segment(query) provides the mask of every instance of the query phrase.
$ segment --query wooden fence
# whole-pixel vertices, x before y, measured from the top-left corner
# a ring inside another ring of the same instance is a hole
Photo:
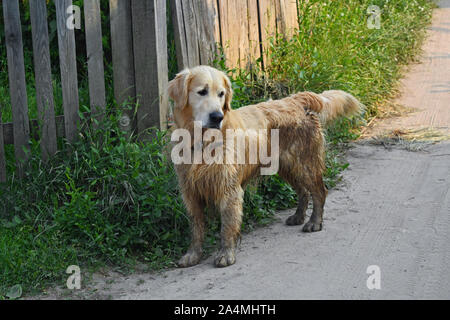
[[[133,110],[126,110],[120,122],[122,130],[143,132],[150,127],[166,128],[169,108],[166,91],[168,80],[167,32],[166,10],[169,1],[174,28],[178,65],[180,69],[201,64],[209,64],[216,56],[217,43],[223,47],[228,67],[247,67],[259,58],[263,65],[270,63],[266,54],[270,37],[278,33],[288,36],[298,25],[296,0],[109,0],[112,59],[114,83],[114,95],[118,106],[130,101],[139,104],[136,117]],[[6,181],[4,145],[13,144],[18,176],[23,172],[22,163],[29,155],[29,137],[39,138],[42,156],[45,161],[57,151],[57,137],[64,137],[69,141],[75,141],[78,135],[79,115],[78,80],[74,29],[69,27],[72,0],[29,0],[32,34],[36,95],[38,118],[29,121],[19,0],[2,0],[8,63],[9,86],[12,110],[12,123],[1,123],[2,109],[0,105],[0,181]],[[99,0],[84,1],[84,21],[85,25],[90,104],[93,117],[101,117],[106,107],[101,21]],[[57,20],[57,30],[64,115],[55,117],[55,104],[53,94],[47,13],[47,5],[55,5]]]
[[[51,70],[46,0],[35,0],[29,1],[32,28],[36,97],[39,119],[29,122],[21,24],[18,0],[2,0],[8,63],[10,94],[12,110],[12,123],[0,123],[0,181],[6,180],[4,144],[14,144],[15,155],[18,174],[22,173],[22,160],[26,160],[29,154],[29,137],[39,138],[44,161],[57,151],[57,137],[64,137],[71,142],[77,139],[79,124],[79,106],[77,68],[74,28],[70,28],[72,0],[52,0],[47,5],[55,5],[64,115],[55,117],[55,111]],[[110,0],[111,41],[114,79],[114,93],[117,104],[121,105],[130,99],[139,104],[136,118],[131,110],[127,110],[120,122],[124,130],[144,132],[147,128],[155,126],[163,128],[166,124],[168,105],[166,90],[168,81],[166,15],[166,0]],[[100,9],[100,0],[84,1],[84,16],[88,69],[89,93],[92,116],[100,118],[106,107],[102,36]]]
[[[247,68],[261,58],[263,66],[270,63],[268,55],[269,39],[277,34],[290,37],[295,29],[298,29],[298,4],[296,0],[171,0],[172,13],[174,25],[178,60],[178,66],[183,67],[189,67],[201,64],[207,64],[216,57],[216,43],[223,48],[228,68],[240,67]]]

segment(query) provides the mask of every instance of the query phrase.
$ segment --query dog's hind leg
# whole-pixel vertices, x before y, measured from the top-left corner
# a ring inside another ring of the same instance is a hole
[[[311,216],[309,220],[303,228],[303,232],[316,232],[322,230],[323,216],[324,206],[326,197],[328,192],[325,186],[322,177],[321,173],[315,177],[314,181],[306,186],[310,192],[312,196],[313,202],[313,211]]]
[[[205,204],[201,201],[197,199],[193,199],[184,195],[183,194],[184,201],[186,205],[188,213],[191,217],[191,222],[192,238],[190,247],[185,255],[179,260],[178,265],[181,267],[187,267],[195,265],[200,261],[203,251],[202,244],[203,246],[205,223],[204,218],[204,214]]]
[[[282,161],[279,172],[279,176],[288,183],[290,184],[292,188],[296,191],[298,198],[298,206],[296,212],[285,221],[288,226],[302,225],[304,223],[306,216],[306,211],[308,207],[310,195],[303,185],[302,180],[302,176],[301,171],[292,171],[292,164],[288,163],[289,157],[288,160]]]
[[[221,248],[215,259],[215,263],[216,267],[226,267],[234,264],[236,260],[235,253],[237,240],[240,234],[240,230],[242,221],[243,209],[243,198],[244,192],[241,187],[230,194],[220,202],[219,207],[221,218]]]
[[[291,184],[294,189],[296,190],[298,197],[298,202],[299,200],[298,206],[296,212],[292,215],[286,220],[286,224],[290,226],[301,225],[304,223],[306,215],[306,211],[308,206],[309,200],[309,192],[302,186],[297,184],[293,185]]]

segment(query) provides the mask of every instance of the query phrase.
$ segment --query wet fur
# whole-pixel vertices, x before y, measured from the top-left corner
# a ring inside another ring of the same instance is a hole
[[[339,117],[359,113],[361,104],[352,96],[342,91],[327,91],[319,95],[311,92],[301,92],[280,100],[265,102],[232,110],[230,105],[232,97],[231,84],[226,75],[219,71],[209,67],[202,66],[181,72],[169,85],[169,95],[175,102],[174,116],[177,127],[187,129],[192,132],[193,122],[192,108],[187,97],[192,79],[208,72],[212,74],[212,81],[221,81],[226,90],[225,102],[223,106],[224,118],[221,130],[225,138],[225,129],[268,129],[268,137],[260,137],[262,143],[267,142],[270,146],[270,129],[279,129],[280,164],[278,175],[291,185],[298,195],[299,201],[297,212],[286,220],[287,225],[300,225],[304,223],[306,210],[311,196],[313,203],[313,212],[309,220],[303,227],[303,232],[316,232],[322,229],[324,204],[327,193],[322,177],[325,168],[324,159],[324,138],[322,132],[321,123],[326,124]],[[214,206],[219,211],[221,219],[221,248],[215,260],[215,266],[224,267],[235,263],[235,249],[242,221],[244,188],[249,181],[259,175],[261,165],[217,164],[209,165],[205,164],[191,165],[176,165],[176,168],[184,202],[191,218],[192,234],[192,242],[188,252],[178,261],[181,268],[197,264],[201,259],[205,225],[204,213],[206,206]]]

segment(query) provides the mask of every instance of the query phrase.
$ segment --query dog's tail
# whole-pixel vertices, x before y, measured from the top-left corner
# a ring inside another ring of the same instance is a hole
[[[320,120],[323,125],[326,125],[340,117],[347,117],[353,115],[361,114],[364,110],[364,105],[358,101],[355,97],[348,93],[340,90],[328,90],[330,91],[325,91],[319,95],[323,103],[322,109],[319,113]]]
[[[309,92],[300,93],[305,104],[311,111],[318,113],[321,124],[325,126],[340,117],[347,117],[353,115],[361,114],[365,108],[363,104],[358,101],[355,97],[348,93],[340,90],[329,90],[320,94],[316,94]]]

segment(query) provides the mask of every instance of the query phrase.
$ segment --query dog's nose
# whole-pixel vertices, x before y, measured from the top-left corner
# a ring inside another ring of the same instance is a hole
[[[224,116],[221,112],[215,111],[217,112],[214,112],[210,113],[209,117],[211,122],[215,124],[217,124],[219,123],[223,120]]]

